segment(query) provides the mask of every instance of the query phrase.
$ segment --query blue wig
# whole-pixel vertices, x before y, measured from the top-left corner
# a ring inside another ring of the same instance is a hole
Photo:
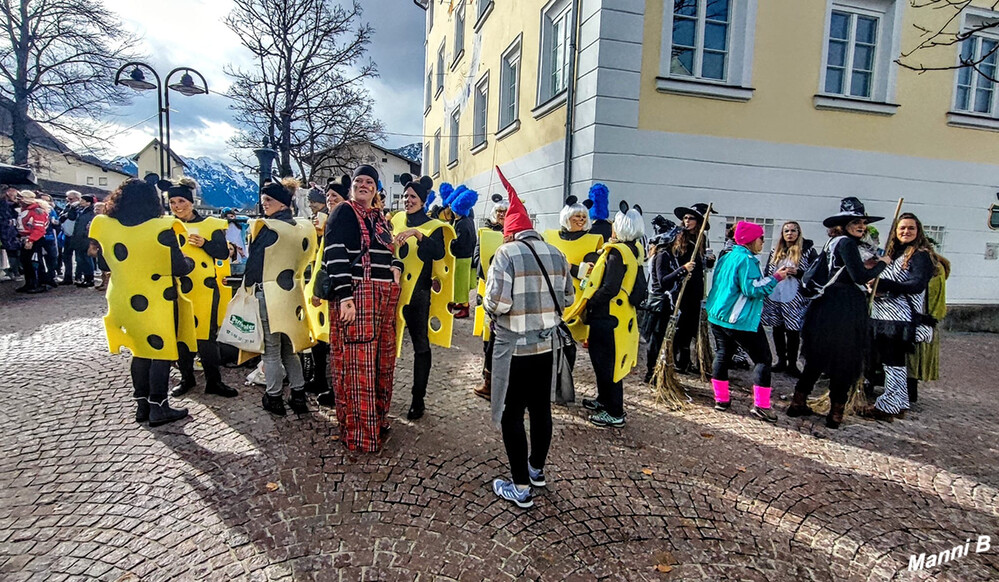
[[[428,195],[426,200],[424,203],[424,208],[431,208],[433,203],[436,198],[436,193],[431,190]]]
[[[440,196],[441,204],[445,206],[448,204],[448,200],[451,196],[454,190],[453,186],[449,182],[445,182],[440,184],[438,191],[438,195]]]
[[[603,183],[594,183],[589,190],[588,198],[594,203],[589,212],[591,220],[607,220],[609,216],[609,190]]]
[[[467,217],[478,200],[478,193],[470,189],[461,184],[455,191],[450,204],[452,210],[457,216]]]

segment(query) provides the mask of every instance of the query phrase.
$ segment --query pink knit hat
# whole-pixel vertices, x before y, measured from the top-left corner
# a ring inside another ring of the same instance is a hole
[[[743,221],[741,221],[736,225],[734,237],[735,242],[740,245],[744,245],[752,242],[760,238],[764,235],[764,231],[762,227],[754,223]]]

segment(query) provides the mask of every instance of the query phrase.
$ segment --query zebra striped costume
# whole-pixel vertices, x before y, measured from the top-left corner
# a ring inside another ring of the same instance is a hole
[[[801,294],[801,278],[818,255],[813,246],[806,246],[796,266],[798,270],[797,275],[789,277],[778,285],[794,285],[797,289],[795,296],[789,302],[777,302],[769,297],[765,298],[762,316],[762,325],[770,327],[778,327],[800,332],[809,300]],[[786,258],[776,264],[772,261],[776,248],[771,253],[766,265],[764,275],[771,276],[780,268],[793,265]]]

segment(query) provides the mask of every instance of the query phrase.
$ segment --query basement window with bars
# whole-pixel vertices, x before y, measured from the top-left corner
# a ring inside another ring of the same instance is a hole
[[[772,218],[735,216],[726,216],[724,233],[728,231],[741,221],[751,222],[761,226],[764,231],[764,248],[760,255],[761,268],[764,266],[770,251],[775,244],[774,235],[776,221]],[[720,250],[715,252],[716,256]]]

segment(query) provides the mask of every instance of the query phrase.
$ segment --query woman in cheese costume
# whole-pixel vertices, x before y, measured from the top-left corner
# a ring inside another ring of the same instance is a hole
[[[288,405],[298,414],[308,413],[302,366],[297,354],[315,344],[314,335],[307,321],[304,288],[304,271],[315,253],[316,243],[315,230],[309,220],[303,218],[295,219],[291,211],[292,191],[280,183],[269,183],[262,188],[261,197],[265,218],[252,220],[249,230],[250,241],[243,286],[253,290],[259,303],[261,322],[264,334],[264,353],[262,357],[266,382],[262,403],[264,409],[279,416],[286,415],[283,397],[283,381],[287,375],[291,391]]]
[[[318,394],[317,401],[321,406],[335,407],[335,392],[329,388],[328,377],[329,355],[329,310],[328,303],[323,297],[322,284],[317,290],[317,282],[323,281],[329,282],[322,261],[322,256],[325,248],[324,235],[327,220],[329,215],[337,205],[343,203],[349,194],[350,176],[343,175],[340,179],[330,178],[327,184],[323,207],[314,207],[313,225],[316,229],[319,242],[311,272],[313,275],[306,284],[306,295],[312,299],[307,305],[308,317],[317,341],[312,350],[314,365],[314,376],[306,385],[306,391]]]
[[[510,207],[509,202],[498,194],[493,194],[492,199],[494,205],[484,228],[479,229],[477,242],[472,263],[477,266],[477,301],[473,330],[473,334],[482,337],[484,357],[482,371],[483,383],[472,390],[474,394],[487,400],[491,400],[491,365],[493,354],[494,342],[482,302],[485,291],[486,277],[493,254],[503,242],[503,231],[506,215]]]
[[[580,281],[586,276],[598,257],[597,253],[604,243],[603,237],[590,231],[589,207],[593,205],[589,199],[580,203],[575,196],[569,196],[559,215],[561,230],[549,230],[544,233],[545,241],[560,249],[569,261],[571,274],[573,278],[577,301],[581,299]],[[575,340],[582,342],[587,339],[588,327],[577,318],[567,322]],[[574,363],[575,352],[570,360]]]
[[[453,298],[454,257],[446,252],[455,233],[450,225],[428,218],[425,209],[425,202],[434,182],[427,175],[416,181],[408,174],[402,174],[400,181],[404,187],[404,212],[396,213],[392,220],[394,239],[397,255],[404,265],[397,319],[397,347],[401,350],[403,329],[408,327],[414,351],[412,402],[406,418],[413,420],[422,418],[425,408],[424,402],[432,361],[430,343],[450,348],[453,323],[453,318],[446,308]]]
[[[225,309],[220,291],[220,272],[229,273],[229,252],[226,236],[227,222],[221,219],[202,216],[194,208],[194,184],[187,182],[169,186],[167,191],[171,213],[185,225],[188,235],[180,250],[194,262],[194,271],[180,279],[182,295],[193,305],[197,338],[197,353],[200,357],[205,376],[206,393],[227,397],[234,397],[238,395],[237,391],[223,383],[220,371],[220,361],[217,334]],[[182,377],[181,383],[170,392],[172,397],[179,398],[195,387],[194,362],[195,354],[182,342],[178,346],[179,353],[178,364]]]
[[[156,187],[144,181],[130,178],[106,199],[106,214],[95,217],[90,227],[90,237],[104,251],[100,269],[112,273],[107,291],[108,313],[103,319],[110,349],[113,354],[126,347],[132,354],[131,371],[134,397],[137,403],[135,420],[157,426],[187,417],[187,409],[172,409],[168,402],[168,386],[171,363],[179,357],[178,344],[184,341],[190,349],[196,345],[194,317],[190,302],[180,294],[180,278],[192,273],[193,261],[182,254],[181,247],[186,237],[182,223],[178,219],[164,217]]]
[[[622,201],[620,211],[615,215],[613,236],[603,247],[601,254],[591,272],[582,296],[589,330],[589,354],[595,372],[598,394],[595,400],[583,399],[583,406],[595,412],[589,419],[595,426],[620,427],[625,423],[623,407],[623,379],[637,363],[639,336],[636,308],[647,292],[644,270],[644,250],[639,241],[645,234],[644,221],[639,207],[629,209],[626,203]],[[571,308],[565,314],[566,321],[570,321],[577,313]]]
[[[378,173],[374,167],[363,165],[354,170],[351,186],[351,200],[335,208],[327,221],[323,262],[330,282],[326,299],[330,301],[331,374],[336,396],[336,411],[341,433],[341,441],[349,450],[371,452],[379,450],[389,427],[388,413],[391,401],[397,347],[396,314],[403,263],[393,256],[394,248],[390,226],[372,202],[375,196]]]

